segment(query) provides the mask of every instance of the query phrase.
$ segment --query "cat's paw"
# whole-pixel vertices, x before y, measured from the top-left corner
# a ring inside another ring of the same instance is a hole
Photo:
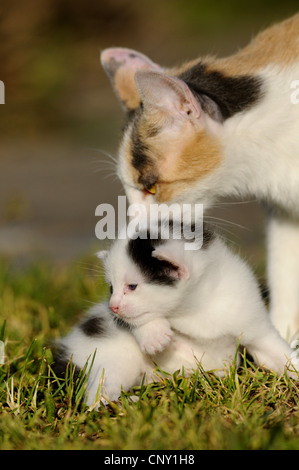
[[[164,319],[159,319],[148,323],[140,327],[135,330],[135,336],[140,346],[142,352],[150,355],[154,355],[164,350],[166,346],[170,343],[173,333],[170,326],[168,321]]]
[[[291,349],[293,349],[293,352],[290,357],[290,362],[293,367],[298,373],[299,371],[299,340],[294,340],[290,345]]]

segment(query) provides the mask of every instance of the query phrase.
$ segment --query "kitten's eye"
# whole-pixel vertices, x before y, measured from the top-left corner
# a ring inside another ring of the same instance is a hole
[[[110,292],[110,294],[113,294],[113,286],[111,285],[109,286]]]
[[[146,192],[151,194],[154,195],[156,194],[157,188],[157,184],[152,185],[150,188],[146,188],[145,190]]]
[[[137,284],[129,284],[128,287],[130,291],[132,291],[136,290],[137,286]]]

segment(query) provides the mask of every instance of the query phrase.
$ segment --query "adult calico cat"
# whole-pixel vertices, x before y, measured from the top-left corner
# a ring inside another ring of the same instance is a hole
[[[255,197],[268,202],[272,208],[268,226],[268,277],[271,294],[271,318],[281,334],[289,339],[295,335],[299,328],[299,105],[294,97],[296,83],[299,78],[299,13],[293,17],[262,32],[245,48],[226,58],[203,57],[173,69],[162,68],[142,54],[132,50],[120,48],[107,49],[102,52],[101,61],[127,114],[127,122],[119,153],[119,174],[130,202],[141,202],[148,205],[153,202],[203,203],[206,209],[222,196]]]

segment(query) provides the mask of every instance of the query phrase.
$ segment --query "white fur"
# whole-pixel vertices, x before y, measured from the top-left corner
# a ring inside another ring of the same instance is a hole
[[[283,337],[289,340],[296,338],[299,332],[299,166],[299,105],[291,103],[291,83],[299,73],[299,65],[282,70],[273,66],[260,72],[266,83],[266,92],[264,100],[249,111],[231,118],[224,125],[222,136],[224,148],[224,162],[219,170],[218,183],[210,182],[221,190],[223,195],[233,194],[241,196],[251,195],[266,200],[284,213],[283,217],[273,217],[268,226],[268,277],[271,295],[270,315],[274,324]]]
[[[271,288],[271,318],[276,327],[286,339],[290,342],[298,337],[299,333],[299,221],[285,216],[281,215],[276,217],[271,217],[268,227],[268,277]]]
[[[226,176],[226,180],[221,182],[223,194],[231,194],[233,190],[238,195],[254,195],[262,199],[267,199],[295,215],[299,216],[299,141],[298,137],[299,121],[299,106],[291,102],[291,83],[299,73],[299,66],[295,65],[288,68],[282,69],[277,66],[272,66],[260,71],[259,74],[264,81],[264,96],[260,102],[249,110],[235,115],[224,123],[220,138],[222,142],[224,151],[224,163],[221,176]]]

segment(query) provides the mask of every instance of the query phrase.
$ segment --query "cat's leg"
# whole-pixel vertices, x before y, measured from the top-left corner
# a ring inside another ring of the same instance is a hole
[[[229,335],[217,338],[209,341],[205,341],[204,347],[205,353],[202,359],[201,364],[205,370],[211,370],[218,376],[222,377],[227,372],[228,372],[231,366],[235,365],[237,368],[240,363],[240,356],[238,352],[238,347],[237,343],[233,337]]]
[[[136,374],[135,366],[134,362],[131,368],[125,367],[121,363],[119,367],[105,362],[104,367],[102,363],[99,367],[94,368],[88,379],[85,397],[85,403],[89,406],[97,408],[102,404],[106,405],[110,401],[116,401],[119,399],[122,390],[127,391],[134,386],[140,384],[142,376],[140,375],[140,381],[135,377],[140,374]]]
[[[268,228],[268,281],[270,289],[270,316],[273,323],[282,336],[289,342],[293,339],[299,337],[299,220],[290,219],[285,215],[278,215],[276,214],[269,219]]]
[[[289,375],[293,375],[298,378],[297,374],[292,374],[291,370],[297,369],[296,365],[296,361],[292,362],[292,358],[294,358],[294,350],[292,350],[288,344],[280,335],[273,325],[265,323],[261,323],[259,329],[259,334],[257,335],[247,343],[246,339],[246,335],[242,336],[242,343],[253,357],[256,363],[279,374],[283,374],[287,366],[289,369]]]
[[[170,326],[169,322],[164,318],[157,318],[147,323],[134,328],[132,332],[138,343],[140,345],[141,351],[150,355],[155,355],[155,354],[164,350],[171,340],[173,333]]]
[[[148,371],[148,365],[146,359],[141,352],[139,346],[133,336],[128,334],[118,338],[110,338],[103,342],[102,348],[97,349],[93,366],[88,378],[85,401],[88,406],[94,405],[97,407],[102,403],[106,404],[109,401],[116,401],[120,396],[122,390],[127,391],[133,387],[140,385],[143,377]]]

